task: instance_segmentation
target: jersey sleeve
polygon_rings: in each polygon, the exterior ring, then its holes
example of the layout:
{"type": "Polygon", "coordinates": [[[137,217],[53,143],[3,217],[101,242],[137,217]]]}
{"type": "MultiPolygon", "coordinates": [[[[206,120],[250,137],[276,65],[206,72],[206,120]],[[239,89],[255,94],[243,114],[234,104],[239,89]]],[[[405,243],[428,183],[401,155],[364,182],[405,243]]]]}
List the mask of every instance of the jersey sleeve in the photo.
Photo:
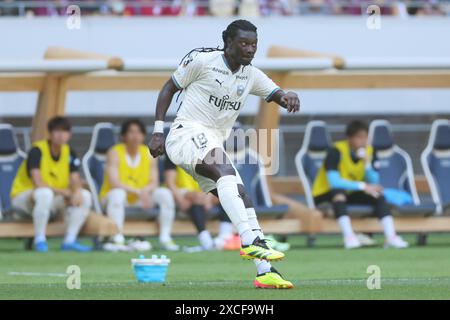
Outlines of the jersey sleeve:
{"type": "Polygon", "coordinates": [[[337,171],[340,160],[340,154],[337,148],[331,148],[327,153],[326,157],[324,161],[325,170],[328,171],[337,171]]]}
{"type": "Polygon", "coordinates": [[[262,97],[267,101],[270,101],[274,93],[281,89],[280,87],[273,82],[267,75],[258,68],[254,68],[254,78],[253,85],[250,91],[250,94],[262,97]]]}
{"type": "Polygon", "coordinates": [[[33,147],[28,153],[26,162],[27,166],[27,171],[29,176],[31,176],[31,170],[34,169],[39,169],[40,167],[41,156],[42,156],[40,149],[36,147],[33,147]]]}
{"type": "Polygon", "coordinates": [[[173,170],[177,169],[176,168],[176,166],[170,159],[167,155],[166,153],[164,161],[164,171],[173,170]]]}
{"type": "Polygon", "coordinates": [[[200,75],[202,69],[203,63],[202,54],[198,54],[195,56],[189,56],[185,58],[172,75],[172,79],[175,84],[179,89],[183,89],[187,87],[191,83],[198,79],[200,75]]]}
{"type": "Polygon", "coordinates": [[[81,164],[81,162],[74,150],[71,147],[70,150],[70,172],[78,172],[81,164]]]}

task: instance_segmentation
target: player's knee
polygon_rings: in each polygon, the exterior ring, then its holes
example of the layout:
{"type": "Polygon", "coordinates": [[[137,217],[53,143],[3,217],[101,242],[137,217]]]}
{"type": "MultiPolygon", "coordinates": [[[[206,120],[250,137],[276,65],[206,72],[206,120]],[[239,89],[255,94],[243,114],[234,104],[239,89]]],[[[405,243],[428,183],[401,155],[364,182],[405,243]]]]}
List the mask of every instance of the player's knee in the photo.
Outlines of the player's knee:
{"type": "Polygon", "coordinates": [[[127,194],[125,190],[120,188],[117,188],[110,190],[108,194],[108,200],[111,204],[112,203],[120,205],[125,205],[127,197],[127,194]]]}
{"type": "Polygon", "coordinates": [[[217,181],[220,178],[224,176],[232,175],[236,175],[236,173],[234,169],[231,165],[227,164],[211,164],[201,163],[196,166],[196,172],[203,176],[204,176],[213,180],[213,181],[217,181]]]}
{"type": "Polygon", "coordinates": [[[250,197],[246,191],[244,185],[240,184],[238,184],[238,190],[239,194],[241,197],[243,201],[246,208],[250,208],[253,207],[253,203],[250,197]]]}
{"type": "Polygon", "coordinates": [[[173,195],[169,189],[168,188],[160,187],[155,190],[155,192],[154,197],[156,201],[160,206],[164,206],[171,209],[175,209],[175,203],[173,195]]]}
{"type": "Polygon", "coordinates": [[[339,193],[335,194],[332,198],[332,202],[346,202],[347,200],[347,198],[345,194],[343,193],[339,193]]]}
{"type": "Polygon", "coordinates": [[[91,208],[92,204],[92,196],[90,192],[87,190],[83,189],[81,190],[82,198],[82,202],[81,206],[88,209],[91,208]]]}
{"type": "Polygon", "coordinates": [[[41,187],[43,188],[37,188],[33,193],[33,199],[36,205],[44,206],[46,207],[50,207],[54,198],[54,193],[51,189],[46,187],[41,187]]]}

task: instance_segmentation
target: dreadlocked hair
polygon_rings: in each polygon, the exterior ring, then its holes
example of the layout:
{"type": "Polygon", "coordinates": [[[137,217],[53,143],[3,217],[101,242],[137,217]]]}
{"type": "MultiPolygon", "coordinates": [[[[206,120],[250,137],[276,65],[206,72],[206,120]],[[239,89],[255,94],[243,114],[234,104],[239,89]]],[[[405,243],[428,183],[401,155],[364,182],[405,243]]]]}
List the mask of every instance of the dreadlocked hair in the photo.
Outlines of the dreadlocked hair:
{"type": "Polygon", "coordinates": [[[223,48],[219,48],[219,46],[215,47],[203,47],[195,48],[188,52],[181,60],[179,64],[181,65],[184,62],[186,58],[190,58],[194,52],[198,53],[205,52],[221,51],[225,51],[227,44],[227,38],[234,38],[239,30],[250,31],[257,32],[257,27],[247,20],[240,19],[234,21],[228,25],[226,29],[222,33],[222,37],[224,44],[223,48]]]}
{"type": "Polygon", "coordinates": [[[257,27],[247,20],[239,19],[240,20],[236,20],[229,24],[227,28],[222,33],[222,38],[224,43],[224,47],[223,50],[225,50],[227,46],[227,39],[230,38],[234,38],[237,34],[238,30],[249,31],[257,32],[257,27]]]}
{"type": "MultiPolygon", "coordinates": [[[[239,30],[250,31],[257,32],[257,27],[247,20],[239,19],[229,24],[226,29],[222,33],[222,37],[224,44],[223,48],[219,48],[219,46],[215,47],[201,47],[195,48],[188,52],[181,60],[179,64],[180,65],[184,63],[189,63],[193,59],[192,55],[194,52],[198,53],[207,52],[220,51],[224,51],[227,47],[227,38],[234,38],[239,30]]],[[[181,89],[177,96],[176,101],[177,103],[183,89],[182,91],[181,89]]],[[[181,102],[178,108],[178,110],[180,109],[182,102],[181,102]]]]}

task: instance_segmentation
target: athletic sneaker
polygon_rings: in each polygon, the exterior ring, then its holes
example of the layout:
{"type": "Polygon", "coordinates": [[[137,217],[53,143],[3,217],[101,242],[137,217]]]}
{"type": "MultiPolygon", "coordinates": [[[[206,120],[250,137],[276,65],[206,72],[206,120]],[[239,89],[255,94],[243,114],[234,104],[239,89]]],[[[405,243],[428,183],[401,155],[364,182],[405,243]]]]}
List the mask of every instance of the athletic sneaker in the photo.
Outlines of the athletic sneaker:
{"type": "Polygon", "coordinates": [[[36,243],[35,244],[35,251],[45,253],[43,252],[48,252],[48,245],[46,241],[40,241],[36,243]]]}
{"type": "Polygon", "coordinates": [[[258,237],[256,237],[252,244],[248,245],[242,245],[240,250],[240,254],[243,259],[249,260],[257,258],[262,259],[269,261],[280,260],[284,258],[285,254],[279,251],[273,249],[269,247],[264,239],[262,240],[258,237]]]}
{"type": "Polygon", "coordinates": [[[239,250],[241,246],[241,240],[239,235],[237,234],[235,234],[233,235],[224,241],[223,250],[233,250],[231,251],[239,250]]]}
{"type": "Polygon", "coordinates": [[[403,248],[407,248],[409,246],[408,242],[407,242],[400,237],[401,236],[396,235],[396,236],[390,238],[386,240],[385,244],[385,248],[389,248],[390,247],[395,248],[399,248],[399,249],[403,248]]]}
{"type": "Polygon", "coordinates": [[[147,251],[151,250],[152,247],[149,241],[142,240],[130,239],[129,241],[128,239],[127,245],[130,249],[130,250],[143,252],[141,251],[147,251]]]}
{"type": "Polygon", "coordinates": [[[92,250],[93,249],[89,246],[83,245],[76,241],[75,241],[71,243],[62,243],[60,249],[63,251],[69,251],[84,252],[88,252],[92,250]]]}
{"type": "Polygon", "coordinates": [[[355,235],[351,235],[351,236],[344,237],[344,247],[347,249],[351,249],[360,248],[361,246],[361,244],[359,240],[355,235]]]}
{"type": "Polygon", "coordinates": [[[123,243],[110,242],[103,244],[103,250],[111,252],[128,252],[133,250],[128,246],[123,243]]]}
{"type": "Polygon", "coordinates": [[[279,251],[284,252],[290,249],[290,244],[286,242],[281,242],[276,240],[274,236],[270,235],[264,237],[270,247],[274,249],[279,251]]]}
{"type": "Polygon", "coordinates": [[[282,276],[275,268],[271,267],[271,268],[270,272],[265,273],[257,275],[253,283],[256,288],[275,289],[290,289],[294,287],[294,285],[289,281],[285,280],[282,276]]]}
{"type": "Polygon", "coordinates": [[[173,240],[170,240],[166,242],[160,242],[160,246],[161,250],[174,251],[178,251],[180,250],[180,246],[176,244],[173,240]]]}
{"type": "Polygon", "coordinates": [[[364,234],[359,233],[355,235],[358,239],[362,247],[363,246],[372,246],[376,245],[376,241],[370,237],[364,234]]]}

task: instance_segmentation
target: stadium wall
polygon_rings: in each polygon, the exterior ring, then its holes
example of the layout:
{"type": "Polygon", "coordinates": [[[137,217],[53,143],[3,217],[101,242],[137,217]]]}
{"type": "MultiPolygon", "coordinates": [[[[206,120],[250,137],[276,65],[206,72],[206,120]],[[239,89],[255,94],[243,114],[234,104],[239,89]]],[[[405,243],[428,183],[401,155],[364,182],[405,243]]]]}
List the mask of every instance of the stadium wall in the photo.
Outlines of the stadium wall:
{"type": "MultiPolygon", "coordinates": [[[[48,46],[59,46],[116,55],[126,58],[180,58],[192,48],[202,46],[221,46],[221,32],[233,18],[214,18],[210,17],[196,18],[146,18],[82,17],[80,29],[71,30],[67,28],[65,18],[0,18],[2,37],[0,44],[0,59],[40,59],[48,46]]],[[[274,17],[253,19],[259,30],[259,57],[264,57],[270,45],[279,45],[339,54],[345,57],[445,57],[450,55],[450,41],[442,41],[450,31],[450,20],[445,18],[425,17],[405,19],[382,17],[380,30],[367,29],[365,17],[274,17]]],[[[450,90],[437,89],[409,90],[302,90],[303,114],[313,115],[340,114],[385,114],[406,112],[419,114],[424,112],[449,113],[450,90]]],[[[153,115],[156,98],[156,92],[82,92],[70,92],[67,101],[67,113],[73,116],[98,115],[121,116],[125,108],[130,115],[153,115]]],[[[35,109],[37,93],[0,93],[0,116],[31,116],[35,109]]],[[[258,99],[252,97],[243,111],[244,115],[254,115],[257,111],[258,99]]],[[[172,107],[168,113],[173,114],[177,107],[172,107]]]]}

